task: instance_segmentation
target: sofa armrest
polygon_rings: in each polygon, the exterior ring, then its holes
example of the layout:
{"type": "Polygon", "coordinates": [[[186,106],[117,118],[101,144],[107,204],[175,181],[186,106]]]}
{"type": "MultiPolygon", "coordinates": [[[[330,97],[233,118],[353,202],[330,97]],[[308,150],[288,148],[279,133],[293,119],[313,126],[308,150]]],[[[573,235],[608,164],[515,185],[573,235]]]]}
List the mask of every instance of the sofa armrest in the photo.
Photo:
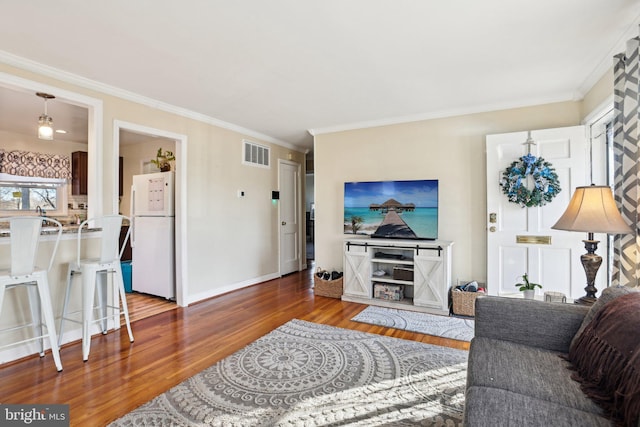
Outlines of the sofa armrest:
{"type": "Polygon", "coordinates": [[[578,330],[586,314],[589,310],[589,306],[561,303],[556,303],[491,296],[479,296],[475,303],[475,336],[509,341],[559,352],[568,353],[571,341],[578,330]]]}

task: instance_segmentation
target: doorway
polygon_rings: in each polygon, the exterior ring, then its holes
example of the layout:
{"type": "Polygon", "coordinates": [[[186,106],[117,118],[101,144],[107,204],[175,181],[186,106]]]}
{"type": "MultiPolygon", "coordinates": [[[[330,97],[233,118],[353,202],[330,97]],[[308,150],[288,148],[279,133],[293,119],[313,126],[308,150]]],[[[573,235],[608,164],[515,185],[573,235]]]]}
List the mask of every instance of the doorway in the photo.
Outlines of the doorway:
{"type": "Polygon", "coordinates": [[[312,262],[315,258],[315,243],[314,239],[315,229],[315,213],[314,190],[314,173],[307,173],[305,179],[305,195],[306,233],[306,258],[307,262],[312,262]]]}
{"type": "Polygon", "coordinates": [[[300,164],[280,159],[278,164],[279,170],[278,176],[279,182],[279,241],[280,275],[283,276],[301,269],[301,260],[300,237],[301,233],[300,208],[300,190],[299,186],[300,178],[300,164]]]}
{"type": "MultiPolygon", "coordinates": [[[[535,143],[528,147],[528,133],[520,132],[488,135],[486,140],[487,188],[487,282],[489,294],[498,296],[519,295],[515,285],[523,274],[527,273],[532,282],[541,283],[544,291],[555,291],[565,294],[568,300],[578,298],[584,294],[584,272],[579,258],[584,251],[583,234],[555,230],[551,228],[564,211],[576,186],[586,185],[588,147],[584,125],[564,128],[535,130],[529,134],[535,143]],[[558,175],[562,188],[558,196],[546,205],[537,207],[523,207],[510,201],[498,185],[504,170],[511,162],[528,153],[543,158],[550,163],[558,175]]],[[[598,275],[596,287],[602,290],[605,277],[598,275]]],[[[592,171],[601,176],[601,171],[592,171]]]]}
{"type": "Polygon", "coordinates": [[[305,188],[305,204],[306,224],[305,228],[306,232],[306,267],[309,268],[313,263],[315,259],[315,186],[314,163],[314,155],[313,151],[307,152],[305,157],[306,165],[305,188]]]}
{"type": "Polygon", "coordinates": [[[174,166],[175,170],[175,240],[174,244],[175,256],[175,270],[176,298],[175,302],[179,306],[186,306],[188,302],[186,297],[187,293],[187,282],[185,273],[182,267],[186,261],[186,225],[184,221],[184,216],[186,200],[186,190],[184,186],[186,182],[186,136],[122,121],[116,121],[114,125],[114,145],[115,157],[123,157],[123,195],[113,202],[123,214],[129,216],[131,212],[131,195],[130,190],[133,176],[156,171],[155,167],[150,161],[156,158],[156,154],[159,148],[172,151],[175,156],[174,166]]]}

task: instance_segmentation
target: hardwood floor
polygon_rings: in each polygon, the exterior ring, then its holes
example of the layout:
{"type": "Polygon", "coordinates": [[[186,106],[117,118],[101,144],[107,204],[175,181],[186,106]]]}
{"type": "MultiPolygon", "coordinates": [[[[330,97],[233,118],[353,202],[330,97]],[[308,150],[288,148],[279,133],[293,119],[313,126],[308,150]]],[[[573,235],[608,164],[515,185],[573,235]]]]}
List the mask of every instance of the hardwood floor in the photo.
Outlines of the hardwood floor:
{"type": "Polygon", "coordinates": [[[294,318],[346,328],[468,350],[468,343],[355,322],[348,320],[367,306],[324,297],[313,297],[311,269],[206,300],[186,308],[177,308],[135,321],[132,326],[135,342],[130,344],[125,329],[93,337],[89,360],[83,364],[80,341],[62,347],[61,354],[64,371],[56,372],[50,352],[43,359],[36,356],[0,367],[0,403],[66,403],[70,405],[70,425],[75,426],[103,426],[276,328],[294,318]]]}
{"type": "MultiPolygon", "coordinates": [[[[130,322],[134,322],[161,313],[175,309],[178,307],[176,303],[161,297],[153,296],[134,292],[127,294],[127,302],[130,318],[130,322]]],[[[124,317],[122,317],[122,323],[124,326],[124,317]]]]}

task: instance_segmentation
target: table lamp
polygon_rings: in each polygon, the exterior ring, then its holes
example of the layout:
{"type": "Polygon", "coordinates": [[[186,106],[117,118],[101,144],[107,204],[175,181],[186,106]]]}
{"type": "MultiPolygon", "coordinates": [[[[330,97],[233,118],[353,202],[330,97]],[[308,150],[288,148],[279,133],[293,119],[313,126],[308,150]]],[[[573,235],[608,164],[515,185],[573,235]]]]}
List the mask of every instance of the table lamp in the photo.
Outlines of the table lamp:
{"type": "Polygon", "coordinates": [[[587,239],[583,240],[587,253],[581,256],[581,261],[587,277],[586,295],[575,301],[576,304],[592,305],[597,299],[596,295],[597,289],[594,285],[596,275],[603,258],[596,254],[598,241],[594,239],[594,233],[621,234],[632,233],[631,229],[625,222],[617,208],[610,187],[606,186],[597,186],[593,184],[589,186],[577,187],[566,210],[556,223],[550,228],[560,230],[587,232],[587,239]]]}

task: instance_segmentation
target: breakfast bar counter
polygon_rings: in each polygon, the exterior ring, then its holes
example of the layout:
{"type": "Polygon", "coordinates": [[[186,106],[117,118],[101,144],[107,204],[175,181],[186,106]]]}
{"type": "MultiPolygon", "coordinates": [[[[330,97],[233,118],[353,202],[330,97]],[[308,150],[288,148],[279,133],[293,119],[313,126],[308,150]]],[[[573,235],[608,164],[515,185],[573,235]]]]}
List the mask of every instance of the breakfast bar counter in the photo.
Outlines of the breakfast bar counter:
{"type": "MultiPolygon", "coordinates": [[[[73,235],[74,238],[78,232],[79,225],[73,224],[68,225],[62,225],[62,235],[61,239],[65,239],[65,235],[73,235]]],[[[55,236],[57,233],[57,227],[47,225],[42,227],[41,236],[48,236],[50,235],[55,236]]],[[[0,226],[0,244],[7,243],[9,242],[9,229],[6,227],[0,226]]],[[[82,233],[89,233],[98,232],[102,230],[99,228],[85,228],[82,233]]]]}
{"type": "MultiPolygon", "coordinates": [[[[78,248],[77,241],[79,225],[73,224],[63,225],[63,230],[52,266],[48,273],[51,302],[56,325],[59,321],[64,301],[68,264],[78,259],[78,248]]],[[[0,330],[16,327],[25,323],[25,319],[30,319],[30,310],[26,289],[21,287],[7,290],[5,294],[0,321],[0,330]]],[[[57,228],[49,225],[44,225],[41,234],[36,262],[37,266],[46,268],[50,260],[50,256],[55,244],[57,235],[57,228]]],[[[82,241],[82,252],[79,257],[85,259],[98,256],[100,252],[100,245],[102,233],[100,228],[83,228],[81,235],[82,241]]],[[[6,348],[0,352],[0,364],[8,362],[38,352],[34,342],[6,348]]],[[[9,268],[11,241],[9,230],[5,228],[0,230],[0,270],[9,268]]],[[[80,325],[70,325],[65,331],[62,340],[62,344],[80,339],[81,335],[80,325]]],[[[28,328],[13,332],[3,333],[0,339],[7,342],[16,342],[27,338],[28,328]],[[23,336],[15,336],[15,334],[26,334],[23,336]]],[[[81,293],[72,294],[69,304],[72,310],[78,310],[81,306],[81,293]]],[[[48,347],[48,343],[45,339],[45,346],[48,347]]]]}

